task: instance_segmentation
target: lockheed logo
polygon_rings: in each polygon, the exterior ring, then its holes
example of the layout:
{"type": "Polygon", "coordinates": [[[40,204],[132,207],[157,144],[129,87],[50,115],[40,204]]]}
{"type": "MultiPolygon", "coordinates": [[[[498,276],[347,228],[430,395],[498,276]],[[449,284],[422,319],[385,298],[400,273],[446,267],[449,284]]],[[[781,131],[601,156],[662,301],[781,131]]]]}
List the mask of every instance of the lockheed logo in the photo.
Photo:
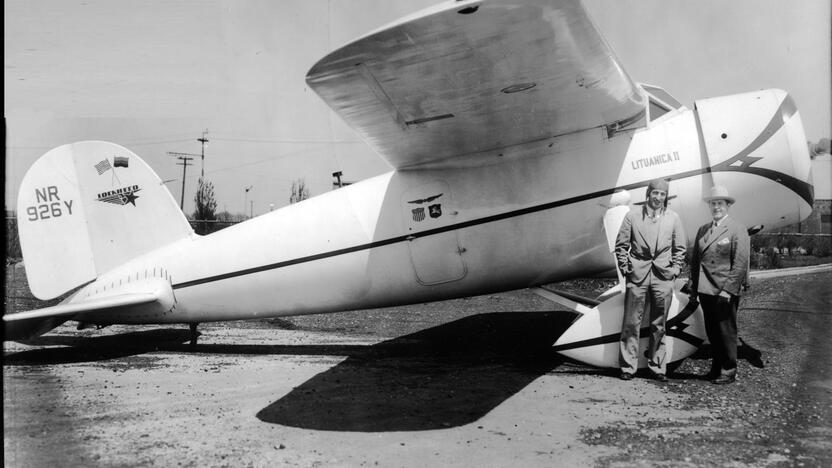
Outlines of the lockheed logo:
{"type": "Polygon", "coordinates": [[[136,193],[142,189],[137,185],[132,185],[132,186],[120,188],[98,194],[97,200],[102,202],[115,204],[118,205],[125,205],[129,203],[136,207],[135,200],[140,197],[136,193]]]}

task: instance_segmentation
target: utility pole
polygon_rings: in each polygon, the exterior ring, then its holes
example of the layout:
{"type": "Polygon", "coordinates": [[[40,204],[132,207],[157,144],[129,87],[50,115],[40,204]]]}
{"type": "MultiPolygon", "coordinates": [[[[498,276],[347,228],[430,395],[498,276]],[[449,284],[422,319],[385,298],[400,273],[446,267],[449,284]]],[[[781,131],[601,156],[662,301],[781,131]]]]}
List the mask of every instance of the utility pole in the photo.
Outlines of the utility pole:
{"type": "Polygon", "coordinates": [[[204,180],[204,166],[205,146],[209,141],[207,138],[208,129],[207,129],[202,133],[202,137],[197,139],[197,141],[201,142],[202,146],[201,158],[202,166],[201,176],[204,180]]]}
{"type": "Polygon", "coordinates": [[[251,185],[245,188],[245,197],[244,204],[243,217],[245,214],[245,205],[249,204],[248,203],[248,195],[249,191],[253,188],[253,185],[251,185]]]}
{"type": "Polygon", "coordinates": [[[251,200],[250,203],[251,206],[250,211],[250,218],[253,218],[253,200],[251,200]]]}
{"type": "Polygon", "coordinates": [[[200,155],[188,153],[171,152],[167,152],[168,155],[175,157],[183,162],[176,164],[183,166],[182,191],[180,204],[180,208],[184,213],[184,204],[185,182],[186,172],[187,166],[192,165],[192,164],[188,162],[194,159],[192,158],[200,155]]]}

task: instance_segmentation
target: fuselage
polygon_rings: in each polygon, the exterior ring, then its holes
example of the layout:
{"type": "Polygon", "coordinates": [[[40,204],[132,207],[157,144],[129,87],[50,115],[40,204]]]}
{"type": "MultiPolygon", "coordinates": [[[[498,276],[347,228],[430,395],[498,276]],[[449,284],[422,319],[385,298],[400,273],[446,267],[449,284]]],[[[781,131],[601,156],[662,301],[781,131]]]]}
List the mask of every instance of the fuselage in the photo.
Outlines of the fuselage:
{"type": "Polygon", "coordinates": [[[650,179],[670,178],[669,207],[680,214],[690,243],[697,227],[710,218],[702,197],[714,183],[728,187],[738,200],[731,213],[747,226],[770,229],[796,222],[811,213],[812,195],[808,153],[799,114],[790,97],[780,90],[765,91],[698,101],[696,109],[674,108],[659,116],[647,109],[642,123],[619,129],[601,127],[389,173],[309,199],[206,236],[196,235],[141,256],[103,275],[85,289],[163,272],[172,284],[177,306],[167,313],[120,314],[90,313],[85,319],[94,323],[152,323],[232,320],[328,312],[439,300],[521,288],[573,278],[613,273],[614,263],[602,221],[615,193],[629,191],[631,207],[637,210],[650,179]]]}

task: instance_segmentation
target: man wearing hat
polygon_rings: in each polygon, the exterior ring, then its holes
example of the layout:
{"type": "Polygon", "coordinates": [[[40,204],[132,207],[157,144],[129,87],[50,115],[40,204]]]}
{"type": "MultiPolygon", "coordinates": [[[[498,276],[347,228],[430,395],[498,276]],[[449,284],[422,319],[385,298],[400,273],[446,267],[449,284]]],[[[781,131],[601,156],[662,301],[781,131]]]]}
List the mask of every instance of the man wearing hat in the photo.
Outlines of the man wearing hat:
{"type": "Polygon", "coordinates": [[[711,345],[713,359],[710,371],[707,378],[716,384],[728,384],[735,381],[737,369],[737,312],[742,286],[746,280],[748,269],[750,242],[746,227],[729,216],[729,211],[735,200],[723,186],[713,186],[710,191],[710,195],[704,198],[711,212],[712,221],[700,227],[695,238],[691,267],[691,294],[697,294],[704,314],[707,335],[711,345]]]}
{"type": "Polygon", "coordinates": [[[653,180],[648,186],[644,205],[631,210],[624,218],[616,239],[615,252],[619,269],[626,280],[625,308],[620,339],[620,377],[625,380],[632,379],[638,367],[640,331],[643,314],[649,310],[650,334],[649,345],[647,350],[648,366],[659,381],[666,381],[666,354],[664,338],[667,315],[672,297],[674,279],[680,274],[685,259],[686,241],[679,216],[674,211],[667,209],[668,180],[653,180]]]}

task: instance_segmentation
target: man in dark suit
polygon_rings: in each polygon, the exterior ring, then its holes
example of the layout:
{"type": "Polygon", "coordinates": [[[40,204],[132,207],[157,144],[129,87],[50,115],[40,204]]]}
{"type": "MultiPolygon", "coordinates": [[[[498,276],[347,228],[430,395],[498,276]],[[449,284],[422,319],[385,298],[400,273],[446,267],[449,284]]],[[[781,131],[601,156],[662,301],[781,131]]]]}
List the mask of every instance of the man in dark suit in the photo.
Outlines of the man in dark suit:
{"type": "Polygon", "coordinates": [[[667,315],[672,298],[673,282],[680,273],[684,262],[686,247],[686,240],[679,217],[674,211],[667,209],[667,196],[669,185],[666,180],[655,180],[648,185],[645,204],[628,212],[623,221],[615,242],[615,252],[619,269],[626,280],[625,308],[620,339],[620,355],[621,379],[630,380],[638,368],[640,330],[644,312],[649,309],[650,337],[647,353],[648,367],[659,381],[666,381],[666,353],[664,340],[667,315]]]}
{"type": "Polygon", "coordinates": [[[728,384],[735,381],[737,370],[737,311],[742,287],[747,279],[750,244],[747,228],[728,215],[735,200],[724,187],[714,186],[706,199],[712,215],[712,221],[700,227],[695,239],[691,265],[691,293],[698,295],[704,315],[707,335],[711,345],[713,359],[710,371],[707,378],[716,384],[728,384]]]}

